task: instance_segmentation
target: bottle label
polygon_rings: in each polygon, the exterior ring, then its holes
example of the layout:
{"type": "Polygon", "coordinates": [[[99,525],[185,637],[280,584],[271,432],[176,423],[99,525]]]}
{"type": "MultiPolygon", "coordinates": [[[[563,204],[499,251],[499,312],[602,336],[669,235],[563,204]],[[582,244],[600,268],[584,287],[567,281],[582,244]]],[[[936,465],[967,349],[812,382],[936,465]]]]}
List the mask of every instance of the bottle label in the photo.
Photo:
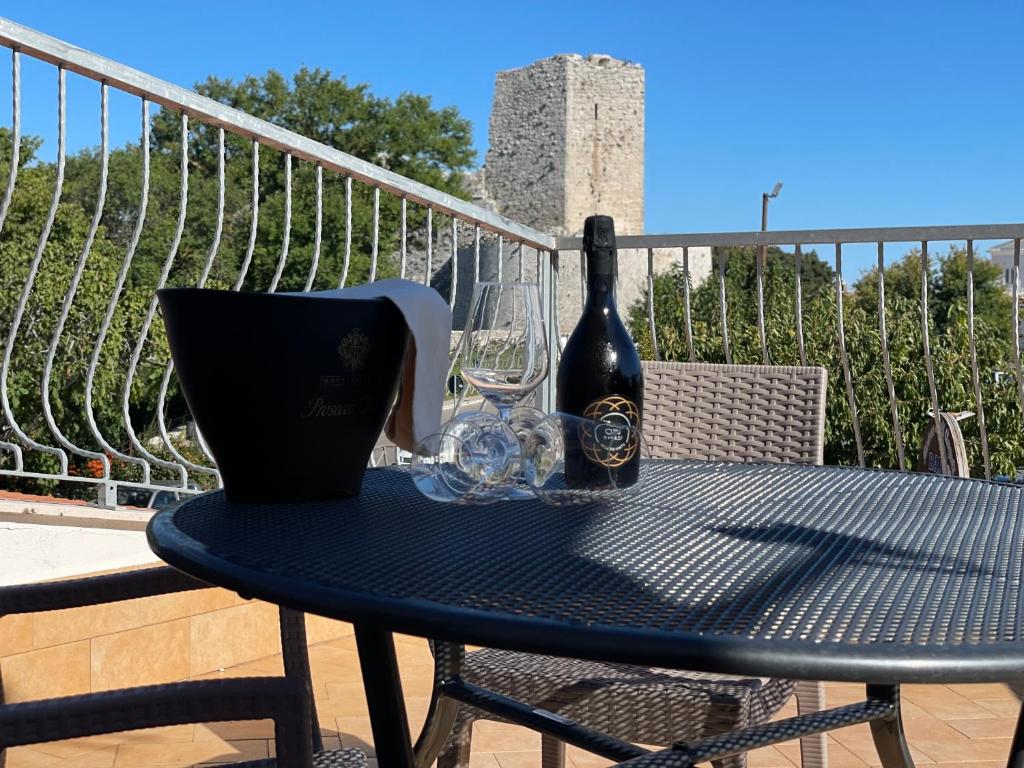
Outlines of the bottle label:
{"type": "Polygon", "coordinates": [[[634,402],[618,395],[612,395],[592,402],[585,410],[582,416],[591,421],[580,428],[580,441],[583,452],[590,461],[605,467],[614,468],[622,466],[635,457],[639,447],[639,410],[634,402]]]}

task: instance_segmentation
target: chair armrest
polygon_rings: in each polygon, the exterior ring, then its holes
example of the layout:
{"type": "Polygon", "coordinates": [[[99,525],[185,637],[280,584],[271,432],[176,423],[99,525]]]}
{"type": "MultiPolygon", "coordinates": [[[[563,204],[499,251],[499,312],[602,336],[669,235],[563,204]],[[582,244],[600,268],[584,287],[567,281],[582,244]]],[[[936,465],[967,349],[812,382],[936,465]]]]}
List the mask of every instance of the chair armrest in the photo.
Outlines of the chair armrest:
{"type": "Polygon", "coordinates": [[[5,748],[142,728],[201,722],[260,719],[274,719],[277,761],[278,768],[310,768],[312,759],[311,696],[308,685],[299,680],[281,677],[254,677],[174,683],[12,704],[0,705],[0,753],[5,748]]]}
{"type": "Polygon", "coordinates": [[[212,586],[168,566],[161,566],[99,576],[40,583],[0,587],[0,615],[38,612],[109,603],[138,598],[205,588],[212,586]]]}

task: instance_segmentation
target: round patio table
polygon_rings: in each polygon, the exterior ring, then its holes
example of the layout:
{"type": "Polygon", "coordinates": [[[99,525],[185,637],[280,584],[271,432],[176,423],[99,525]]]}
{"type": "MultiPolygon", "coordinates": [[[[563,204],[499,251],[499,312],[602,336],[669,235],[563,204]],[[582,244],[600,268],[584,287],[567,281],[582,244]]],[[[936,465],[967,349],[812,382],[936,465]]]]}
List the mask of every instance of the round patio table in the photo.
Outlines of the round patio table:
{"type": "MultiPolygon", "coordinates": [[[[884,765],[910,765],[899,716],[899,683],[1010,682],[1024,677],[1024,488],[1006,484],[886,471],[790,465],[647,461],[636,493],[612,503],[556,508],[531,500],[456,507],[422,498],[403,468],[368,469],[359,498],[298,504],[231,504],[218,492],[204,494],[155,515],[147,528],[151,549],[165,561],[198,578],[288,607],[353,622],[381,768],[413,765],[390,632],[396,631],[444,641],[599,660],[733,674],[865,682],[867,701],[653,753],[595,734],[570,721],[476,688],[458,677],[459,654],[440,644],[447,673],[440,676],[434,703],[448,698],[471,704],[604,754],[639,764],[683,765],[852,723],[869,721],[884,765]]],[[[1021,766],[1024,738],[1019,722],[1011,750],[1011,765],[1021,766]]]]}

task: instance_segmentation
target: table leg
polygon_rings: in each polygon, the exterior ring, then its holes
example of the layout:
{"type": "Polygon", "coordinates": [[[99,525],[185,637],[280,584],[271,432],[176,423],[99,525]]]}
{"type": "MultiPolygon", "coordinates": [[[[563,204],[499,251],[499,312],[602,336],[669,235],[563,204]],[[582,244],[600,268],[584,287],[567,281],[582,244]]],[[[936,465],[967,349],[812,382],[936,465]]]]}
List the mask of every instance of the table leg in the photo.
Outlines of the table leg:
{"type": "Polygon", "coordinates": [[[1024,703],[1022,703],[1015,730],[1007,763],[1008,768],[1024,768],[1024,703]]]}
{"type": "Polygon", "coordinates": [[[378,764],[383,768],[413,768],[413,758],[409,730],[396,657],[391,633],[355,624],[355,637],[368,707],[378,764]]]}
{"type": "Polygon", "coordinates": [[[883,718],[870,721],[870,727],[874,743],[883,768],[915,768],[907,744],[901,718],[899,686],[877,685],[868,684],[866,688],[868,698],[891,702],[895,707],[893,713],[883,718]]]}

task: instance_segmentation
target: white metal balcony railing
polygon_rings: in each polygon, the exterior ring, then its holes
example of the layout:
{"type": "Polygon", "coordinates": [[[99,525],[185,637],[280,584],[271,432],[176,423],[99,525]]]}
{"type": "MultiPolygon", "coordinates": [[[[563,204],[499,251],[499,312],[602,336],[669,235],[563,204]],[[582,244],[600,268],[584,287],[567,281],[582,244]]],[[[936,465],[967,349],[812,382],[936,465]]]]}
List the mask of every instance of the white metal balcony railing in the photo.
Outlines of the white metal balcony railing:
{"type": "MultiPolygon", "coordinates": [[[[131,343],[111,350],[110,332],[133,271],[133,259],[145,227],[150,196],[151,104],[177,113],[180,132],[177,223],[154,290],[167,285],[179,251],[188,205],[190,154],[198,128],[216,133],[216,220],[206,256],[192,284],[205,286],[220,252],[225,213],[226,135],[245,139],[251,157],[230,160],[251,163],[248,244],[231,287],[240,291],[245,286],[260,218],[260,152],[278,156],[284,172],[283,236],[276,265],[265,291],[280,287],[292,240],[292,165],[311,165],[315,179],[315,234],[301,290],[346,284],[353,255],[352,203],[360,191],[373,197],[368,280],[375,280],[385,259],[396,261],[398,275],[438,286],[453,308],[480,275],[482,246],[496,256],[497,276],[539,282],[556,366],[558,312],[576,312],[576,307],[558,308],[559,254],[578,252],[579,238],[556,238],[263,120],[0,18],[0,45],[11,49],[11,156],[0,212],[0,249],[5,243],[4,225],[19,179],[23,56],[52,65],[56,86],[56,162],[51,200],[33,249],[21,256],[17,306],[0,306],[0,327],[6,324],[0,372],[0,475],[99,486],[101,503],[114,503],[116,487],[171,488],[187,493],[220,481],[199,434],[190,453],[175,431],[168,404],[176,385],[172,362],[154,341],[162,335],[153,292],[141,316],[129,318],[131,343]],[[54,365],[69,318],[74,312],[103,213],[109,173],[109,90],[136,97],[141,108],[140,177],[137,212],[88,355],[82,409],[88,440],[69,438],[65,418],[54,411],[54,365]],[[60,206],[66,160],[67,72],[97,83],[100,121],[96,204],[59,304],[37,306],[33,291],[60,206]],[[324,175],[345,184],[344,246],[337,277],[325,273],[322,257],[324,175]],[[50,337],[34,397],[11,397],[20,340],[45,330],[50,337]],[[133,417],[132,392],[143,383],[142,368],[155,391],[156,422],[143,435],[133,417]],[[94,380],[102,356],[115,353],[125,370],[117,387],[98,388],[94,380]],[[389,233],[381,215],[381,195],[399,200],[400,212],[389,233]],[[95,414],[104,397],[120,415],[118,425],[101,424],[95,414]]],[[[660,248],[683,248],[683,278],[680,283],[685,309],[685,357],[697,360],[697,326],[691,317],[687,249],[709,246],[795,247],[795,303],[792,316],[797,353],[794,360],[771,360],[762,278],[763,255],[757,259],[757,329],[763,362],[820,363],[806,346],[801,291],[801,248],[816,245],[833,246],[836,346],[858,463],[866,464],[857,401],[857,383],[849,359],[844,330],[842,256],[844,244],[876,243],[881,267],[886,244],[918,242],[926,261],[929,244],[948,241],[963,242],[968,250],[969,274],[973,274],[974,243],[997,239],[1014,242],[1013,328],[1019,328],[1017,290],[1023,224],[1006,225],[642,236],[620,238],[620,247],[648,249],[647,329],[651,354],[660,358],[659,335],[663,320],[656,317],[653,251],[660,248]]],[[[908,468],[900,414],[902,403],[894,382],[887,344],[884,273],[879,271],[877,320],[879,347],[900,469],[908,468]]],[[[991,474],[981,381],[975,346],[973,284],[969,278],[966,295],[973,399],[986,475],[991,474]]],[[[921,275],[921,351],[928,378],[928,400],[920,405],[938,415],[941,406],[929,343],[927,269],[921,275]]],[[[723,360],[733,362],[725,261],[718,260],[719,329],[723,360]]],[[[1017,333],[1012,346],[1018,405],[1024,411],[1024,386],[1017,333]]],[[[546,407],[554,404],[551,377],[540,395],[546,407]]]]}

